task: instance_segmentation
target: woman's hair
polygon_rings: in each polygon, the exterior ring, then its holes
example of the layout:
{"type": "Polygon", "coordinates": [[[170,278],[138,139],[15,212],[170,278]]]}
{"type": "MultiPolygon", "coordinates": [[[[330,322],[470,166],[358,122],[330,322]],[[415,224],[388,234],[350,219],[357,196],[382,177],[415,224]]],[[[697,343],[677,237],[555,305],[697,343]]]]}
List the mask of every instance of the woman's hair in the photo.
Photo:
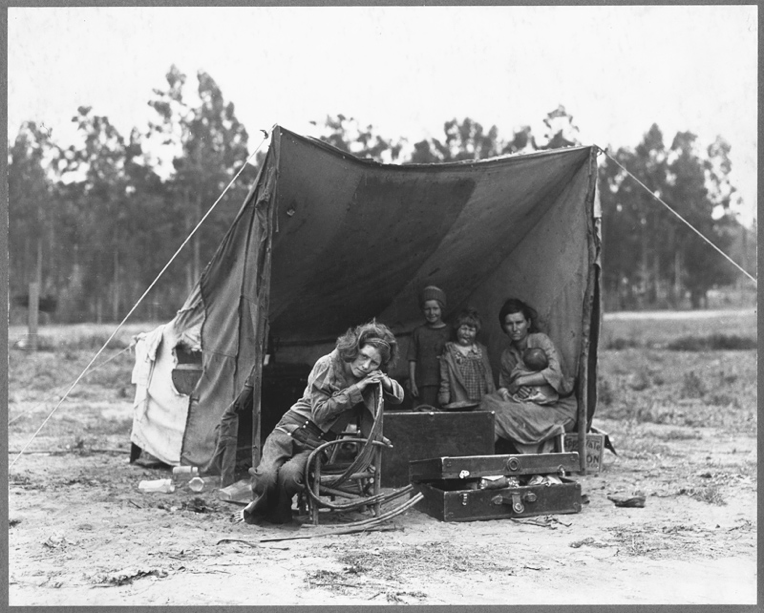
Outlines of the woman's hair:
{"type": "Polygon", "coordinates": [[[504,303],[499,312],[498,316],[501,329],[506,333],[505,324],[505,319],[508,314],[521,313],[529,322],[529,332],[538,332],[538,314],[533,308],[521,300],[514,298],[509,298],[504,303]]]}
{"type": "Polygon", "coordinates": [[[346,333],[338,338],[336,345],[340,358],[346,362],[352,362],[358,355],[360,349],[367,345],[371,345],[379,351],[382,361],[380,368],[384,369],[394,364],[398,356],[398,344],[393,334],[387,326],[373,320],[367,323],[348,329],[346,333]]]}
{"type": "Polygon", "coordinates": [[[479,314],[477,310],[471,307],[467,307],[459,312],[454,321],[453,327],[457,331],[462,325],[466,324],[475,327],[478,333],[480,331],[482,322],[479,314]]]}

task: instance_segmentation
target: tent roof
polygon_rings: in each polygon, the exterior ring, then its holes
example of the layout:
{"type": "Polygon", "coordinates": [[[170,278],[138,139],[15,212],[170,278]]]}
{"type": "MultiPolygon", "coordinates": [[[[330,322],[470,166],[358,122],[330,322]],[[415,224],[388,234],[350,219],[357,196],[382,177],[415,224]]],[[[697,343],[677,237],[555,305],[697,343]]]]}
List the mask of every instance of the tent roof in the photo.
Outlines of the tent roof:
{"type": "Polygon", "coordinates": [[[408,329],[421,319],[416,298],[421,286],[436,284],[447,290],[450,305],[460,305],[508,258],[549,211],[576,173],[587,167],[591,148],[582,147],[525,155],[506,156],[485,161],[418,165],[387,165],[355,158],[328,145],[281,130],[270,302],[270,332],[282,342],[290,343],[331,339],[348,327],[376,316],[399,329],[408,329]]]}

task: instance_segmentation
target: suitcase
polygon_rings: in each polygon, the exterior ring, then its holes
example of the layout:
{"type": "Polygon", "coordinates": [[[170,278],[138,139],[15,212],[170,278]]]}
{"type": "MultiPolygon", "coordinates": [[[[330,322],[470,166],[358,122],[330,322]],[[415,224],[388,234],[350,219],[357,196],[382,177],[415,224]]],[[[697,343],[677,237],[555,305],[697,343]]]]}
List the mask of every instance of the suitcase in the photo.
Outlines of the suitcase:
{"type": "Polygon", "coordinates": [[[433,458],[411,461],[410,466],[410,479],[416,491],[422,494],[424,498],[416,505],[420,510],[441,521],[467,521],[526,517],[542,515],[576,513],[581,511],[581,491],[580,484],[564,476],[578,469],[579,463],[578,453],[551,453],[545,454],[496,455],[433,458]],[[521,485],[496,489],[478,489],[481,478],[500,475],[514,477],[520,481],[521,485]],[[554,485],[523,485],[529,475],[556,474],[563,483],[554,485]]]}
{"type": "Polygon", "coordinates": [[[382,454],[381,483],[382,487],[399,488],[409,484],[409,461],[445,456],[470,456],[494,453],[494,413],[477,411],[469,412],[460,411],[448,412],[408,412],[384,411],[383,434],[393,442],[393,449],[383,449],[382,454]]]}

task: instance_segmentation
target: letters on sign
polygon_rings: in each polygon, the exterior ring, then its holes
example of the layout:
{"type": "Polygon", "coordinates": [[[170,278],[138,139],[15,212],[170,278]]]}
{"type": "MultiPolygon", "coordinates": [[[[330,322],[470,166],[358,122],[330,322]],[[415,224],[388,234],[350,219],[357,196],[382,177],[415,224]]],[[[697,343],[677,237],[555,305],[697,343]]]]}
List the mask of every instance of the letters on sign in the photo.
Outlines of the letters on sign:
{"type": "MultiPolygon", "coordinates": [[[[603,446],[603,437],[600,435],[587,435],[586,440],[586,446],[585,461],[587,467],[595,470],[599,470],[601,461],[603,446]]],[[[577,434],[566,434],[564,440],[565,451],[575,452],[579,451],[578,438],[577,434]]]]}

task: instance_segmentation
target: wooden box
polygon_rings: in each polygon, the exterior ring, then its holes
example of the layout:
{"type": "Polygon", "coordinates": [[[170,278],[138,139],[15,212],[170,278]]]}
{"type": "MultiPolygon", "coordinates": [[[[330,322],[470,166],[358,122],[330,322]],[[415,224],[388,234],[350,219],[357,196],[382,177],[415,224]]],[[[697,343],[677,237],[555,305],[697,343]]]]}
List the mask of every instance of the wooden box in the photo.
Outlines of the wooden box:
{"type": "MultiPolygon", "coordinates": [[[[602,470],[605,435],[596,433],[586,433],[585,465],[587,473],[595,473],[602,470]]],[[[563,451],[568,452],[575,452],[582,453],[579,444],[579,438],[577,433],[566,433],[563,437],[563,451]]],[[[579,471],[580,467],[575,470],[579,471]]]]}
{"type": "Polygon", "coordinates": [[[383,433],[393,444],[393,449],[384,449],[382,454],[381,481],[382,487],[401,488],[409,483],[409,465],[410,461],[443,456],[468,456],[494,453],[494,415],[490,412],[464,412],[460,411],[446,412],[405,412],[385,411],[383,419],[383,433]]]}
{"type": "Polygon", "coordinates": [[[506,455],[434,458],[410,462],[410,477],[416,491],[425,497],[416,505],[420,510],[441,521],[467,521],[526,517],[555,514],[576,513],[581,511],[581,489],[579,484],[563,476],[577,469],[579,460],[578,453],[506,455]],[[476,489],[480,477],[505,475],[517,478],[521,485],[497,489],[476,489]],[[525,485],[528,476],[536,474],[554,474],[560,477],[562,484],[525,485]]]}

